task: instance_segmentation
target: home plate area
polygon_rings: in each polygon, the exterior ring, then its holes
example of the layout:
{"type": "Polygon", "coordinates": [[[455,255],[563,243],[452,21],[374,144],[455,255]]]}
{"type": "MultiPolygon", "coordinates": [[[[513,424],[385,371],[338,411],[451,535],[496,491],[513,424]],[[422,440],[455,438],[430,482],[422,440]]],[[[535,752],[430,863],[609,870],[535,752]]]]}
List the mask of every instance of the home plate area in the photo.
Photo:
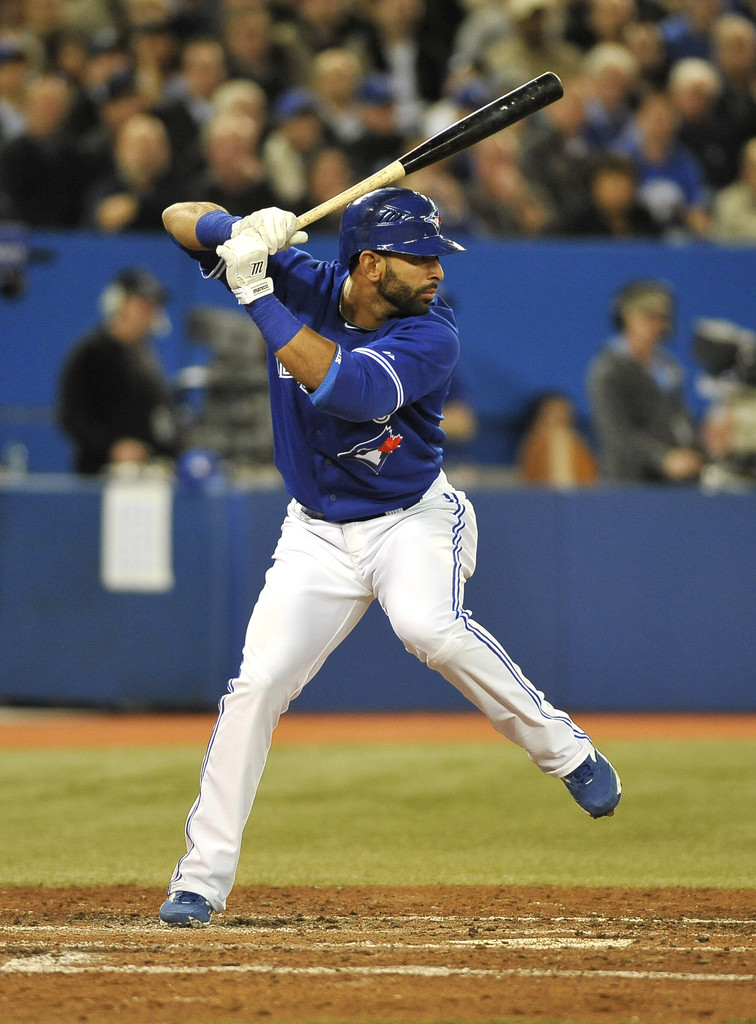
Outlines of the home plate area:
{"type": "Polygon", "coordinates": [[[129,1021],[210,1024],[233,1021],[308,1022],[489,1022],[509,1019],[587,1022],[727,1022],[753,1020],[756,985],[756,918],[752,890],[645,890],[471,887],[238,888],[232,895],[227,911],[203,929],[168,928],[156,920],[163,892],[128,887],[73,889],[10,888],[2,890],[3,922],[0,931],[0,1020],[9,1024],[129,1021]]]}

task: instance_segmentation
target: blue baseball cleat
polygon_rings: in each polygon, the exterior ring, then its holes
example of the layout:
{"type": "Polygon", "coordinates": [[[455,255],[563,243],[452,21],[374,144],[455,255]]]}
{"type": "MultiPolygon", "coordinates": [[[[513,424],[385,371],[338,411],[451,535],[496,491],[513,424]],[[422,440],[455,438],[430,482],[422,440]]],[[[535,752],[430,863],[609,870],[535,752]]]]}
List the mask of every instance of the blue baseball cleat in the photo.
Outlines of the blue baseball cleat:
{"type": "Polygon", "coordinates": [[[575,800],[584,811],[594,818],[612,815],[621,797],[622,788],[619,776],[608,760],[599,752],[592,748],[591,752],[584,762],[562,780],[575,800]]]}
{"type": "Polygon", "coordinates": [[[199,894],[187,891],[178,891],[171,894],[162,905],[159,912],[160,920],[169,925],[184,927],[199,926],[206,926],[210,922],[213,911],[209,902],[199,894]]]}

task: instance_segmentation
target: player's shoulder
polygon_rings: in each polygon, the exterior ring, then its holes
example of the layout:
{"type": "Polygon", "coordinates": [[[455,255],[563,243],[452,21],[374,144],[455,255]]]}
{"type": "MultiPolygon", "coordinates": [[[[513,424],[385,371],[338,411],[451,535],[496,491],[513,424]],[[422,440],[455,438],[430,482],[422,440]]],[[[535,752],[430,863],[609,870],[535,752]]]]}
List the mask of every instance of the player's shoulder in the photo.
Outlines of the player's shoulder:
{"type": "Polygon", "coordinates": [[[421,316],[397,318],[390,321],[366,347],[392,351],[395,357],[403,356],[409,359],[409,366],[419,361],[446,368],[450,373],[459,358],[460,342],[454,318],[448,306],[440,307],[434,305],[429,312],[421,316]]]}
{"type": "Polygon", "coordinates": [[[453,341],[458,343],[458,332],[454,316],[448,308],[444,311],[433,307],[430,311],[422,315],[391,318],[376,334],[376,340],[382,340],[391,337],[410,340],[420,343],[427,341],[438,343],[449,342],[453,341]]]}
{"type": "Polygon", "coordinates": [[[409,319],[406,323],[408,329],[412,331],[417,341],[421,342],[426,340],[436,348],[441,347],[448,348],[456,354],[459,350],[459,334],[454,314],[451,308],[441,299],[437,298],[430,310],[423,316],[409,319]]]}
{"type": "Polygon", "coordinates": [[[437,297],[428,314],[428,316],[437,328],[444,331],[458,339],[458,330],[455,316],[453,311],[449,305],[441,298],[437,297]]]}

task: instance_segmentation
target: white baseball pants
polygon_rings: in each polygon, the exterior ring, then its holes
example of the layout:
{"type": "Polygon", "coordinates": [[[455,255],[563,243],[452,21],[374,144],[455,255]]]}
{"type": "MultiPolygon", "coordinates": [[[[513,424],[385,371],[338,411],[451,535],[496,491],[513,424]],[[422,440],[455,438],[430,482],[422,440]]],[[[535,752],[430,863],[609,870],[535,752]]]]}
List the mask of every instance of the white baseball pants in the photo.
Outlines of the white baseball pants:
{"type": "Polygon", "coordinates": [[[250,813],[271,744],[273,730],[283,712],[377,598],[406,649],[440,673],[485,714],[496,731],[523,748],[542,771],[560,778],[577,768],[591,749],[589,737],[532,685],[494,637],[472,619],[463,606],[464,584],[475,568],[477,528],[474,510],[464,493],[451,487],[442,473],[420,502],[410,509],[361,522],[334,524],[309,518],[296,500],[290,503],[271,567],[249,622],[239,676],[229,683],[202,767],[200,791],[186,824],[187,852],[179,861],[168,891],[187,890],[203,895],[217,912],[223,909],[235,878],[244,826],[250,813]]]}

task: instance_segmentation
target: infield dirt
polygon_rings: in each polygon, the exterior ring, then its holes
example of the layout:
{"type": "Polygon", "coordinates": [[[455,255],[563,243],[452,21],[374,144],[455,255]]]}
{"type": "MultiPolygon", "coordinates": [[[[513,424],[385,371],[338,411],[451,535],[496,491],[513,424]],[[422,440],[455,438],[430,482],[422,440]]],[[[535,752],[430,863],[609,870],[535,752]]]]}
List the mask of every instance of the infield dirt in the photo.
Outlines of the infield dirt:
{"type": "Polygon", "coordinates": [[[240,888],[233,893],[228,910],[205,929],[168,929],[155,921],[163,892],[130,888],[64,890],[19,888],[1,891],[3,908],[0,1019],[8,1024],[70,1024],[74,1022],[162,1024],[251,1021],[306,1022],[489,1022],[498,1020],[678,1024],[753,1020],[756,971],[753,893],[721,890],[649,890],[466,887],[465,888],[240,888]]]}
{"type": "MultiPolygon", "coordinates": [[[[753,889],[648,889],[465,886],[461,887],[236,888],[225,911],[206,929],[168,929],[156,921],[163,890],[130,887],[57,889],[13,887],[0,890],[0,1024],[179,1024],[224,1024],[263,1021],[273,1024],[492,1024],[499,1021],[628,1024],[730,1024],[756,1021],[756,902],[753,889]]],[[[183,716],[180,730],[174,717],[18,713],[0,715],[0,746],[136,745],[172,742],[204,743],[212,726],[212,715],[183,716]]],[[[277,729],[277,742],[377,742],[449,738],[500,741],[484,720],[471,716],[290,716],[277,729]]],[[[579,717],[585,728],[606,738],[756,737],[756,716],[592,716],[579,717]]]]}

